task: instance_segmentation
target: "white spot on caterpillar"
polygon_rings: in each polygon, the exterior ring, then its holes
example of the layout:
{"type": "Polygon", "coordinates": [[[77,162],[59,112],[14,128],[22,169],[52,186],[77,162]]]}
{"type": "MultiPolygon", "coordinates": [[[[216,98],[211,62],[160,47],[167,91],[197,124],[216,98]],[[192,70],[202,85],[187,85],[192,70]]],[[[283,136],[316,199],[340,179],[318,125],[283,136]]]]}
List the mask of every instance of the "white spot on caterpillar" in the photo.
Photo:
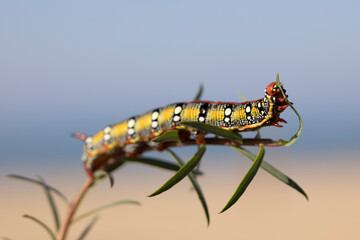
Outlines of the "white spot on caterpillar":
{"type": "Polygon", "coordinates": [[[246,109],[246,113],[250,113],[251,109],[250,106],[247,106],[246,109]]]}
{"type": "Polygon", "coordinates": [[[258,105],[258,108],[261,108],[261,103],[259,101],[258,105]]]}
{"type": "Polygon", "coordinates": [[[230,120],[229,116],[228,118],[227,116],[224,120],[225,122],[229,122],[230,120]]]}
{"type": "Polygon", "coordinates": [[[93,137],[87,137],[85,140],[86,145],[87,144],[91,144],[93,139],[91,138],[93,137]]]}
{"type": "Polygon", "coordinates": [[[112,127],[109,126],[105,127],[103,131],[105,134],[109,134],[111,132],[111,128],[112,127]]]}
{"type": "Polygon", "coordinates": [[[173,119],[174,122],[176,122],[180,121],[180,116],[174,116],[173,119]]]}
{"type": "Polygon", "coordinates": [[[232,112],[233,111],[229,108],[228,107],[225,111],[225,115],[228,116],[230,116],[232,112]]]}
{"type": "Polygon", "coordinates": [[[105,134],[107,135],[103,135],[105,136],[103,137],[105,141],[106,141],[110,140],[111,136],[109,134],[105,134]]]}
{"type": "Polygon", "coordinates": [[[174,114],[178,114],[182,111],[182,107],[181,106],[177,106],[174,110],[174,114]]]}
{"type": "Polygon", "coordinates": [[[152,113],[152,120],[157,120],[157,119],[159,115],[160,114],[156,111],[152,113]]]}
{"type": "Polygon", "coordinates": [[[158,127],[158,122],[157,121],[153,121],[151,125],[152,128],[154,128],[158,127]]]}
{"type": "Polygon", "coordinates": [[[251,116],[248,116],[247,119],[250,120],[252,119],[251,116]]]}
{"type": "Polygon", "coordinates": [[[201,116],[201,118],[200,116],[198,120],[200,121],[198,122],[204,122],[205,120],[205,118],[201,116]]]}
{"type": "Polygon", "coordinates": [[[128,122],[128,128],[133,128],[135,125],[135,120],[134,119],[130,119],[128,122]]]}
{"type": "Polygon", "coordinates": [[[132,135],[136,132],[135,131],[134,129],[128,129],[128,135],[132,135]]]}

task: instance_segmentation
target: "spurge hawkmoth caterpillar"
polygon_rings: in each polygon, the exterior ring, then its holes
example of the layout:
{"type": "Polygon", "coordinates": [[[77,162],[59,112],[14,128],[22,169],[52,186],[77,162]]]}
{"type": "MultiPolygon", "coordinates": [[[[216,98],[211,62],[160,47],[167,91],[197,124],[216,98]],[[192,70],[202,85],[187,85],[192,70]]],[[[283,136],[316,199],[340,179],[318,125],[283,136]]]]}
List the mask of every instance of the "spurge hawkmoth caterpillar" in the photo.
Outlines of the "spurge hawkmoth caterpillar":
{"type": "Polygon", "coordinates": [[[208,124],[237,132],[256,130],[265,126],[271,126],[282,127],[277,123],[286,121],[280,118],[280,113],[284,111],[288,106],[279,88],[275,82],[271,82],[267,87],[263,98],[253,101],[237,103],[231,102],[217,102],[203,101],[181,102],[168,105],[164,107],[154,109],[143,114],[129,118],[116,124],[107,126],[99,132],[92,136],[87,136],[77,133],[73,135],[78,138],[84,140],[84,148],[83,159],[86,169],[91,172],[95,170],[99,164],[100,159],[104,159],[104,156],[115,151],[120,151],[129,156],[136,155],[138,147],[143,144],[147,144],[155,149],[161,149],[160,144],[152,141],[152,139],[172,129],[181,129],[189,133],[196,139],[197,143],[203,143],[206,132],[202,132],[192,128],[180,124],[183,122],[199,122],[208,124]]]}

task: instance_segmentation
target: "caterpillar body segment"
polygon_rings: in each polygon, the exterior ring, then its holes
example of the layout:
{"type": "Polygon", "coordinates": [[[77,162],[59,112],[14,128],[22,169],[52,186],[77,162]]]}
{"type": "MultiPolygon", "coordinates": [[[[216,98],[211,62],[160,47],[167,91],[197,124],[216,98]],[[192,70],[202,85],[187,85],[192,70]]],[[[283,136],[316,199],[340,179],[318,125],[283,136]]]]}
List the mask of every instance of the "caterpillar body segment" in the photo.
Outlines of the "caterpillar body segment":
{"type": "Polygon", "coordinates": [[[104,161],[108,155],[119,152],[123,153],[126,156],[135,156],[139,147],[145,144],[155,149],[162,150],[162,143],[153,142],[152,139],[170,130],[176,129],[185,132],[184,136],[192,135],[200,145],[204,140],[205,132],[182,125],[181,122],[199,122],[208,124],[237,132],[256,130],[265,126],[272,126],[282,127],[277,122],[287,122],[280,118],[280,114],[288,106],[277,85],[274,82],[269,84],[265,91],[265,97],[254,101],[240,103],[200,101],[182,102],[171,104],[161,108],[157,108],[140,115],[129,118],[116,124],[107,126],[95,135],[84,137],[85,135],[77,134],[75,135],[84,140],[84,147],[83,160],[87,171],[91,172],[97,169],[99,162],[104,161]]]}

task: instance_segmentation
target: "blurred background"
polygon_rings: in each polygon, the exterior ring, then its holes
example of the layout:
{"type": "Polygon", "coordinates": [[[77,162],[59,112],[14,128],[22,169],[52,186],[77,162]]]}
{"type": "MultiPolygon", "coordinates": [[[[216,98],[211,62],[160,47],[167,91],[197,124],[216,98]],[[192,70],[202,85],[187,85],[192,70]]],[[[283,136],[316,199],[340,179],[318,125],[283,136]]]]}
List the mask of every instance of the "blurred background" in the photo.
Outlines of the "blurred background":
{"type": "MultiPolygon", "coordinates": [[[[1,1],[0,6],[0,131],[0,236],[15,239],[47,239],[47,233],[34,223],[21,217],[25,213],[35,216],[53,226],[49,209],[41,189],[27,183],[6,179],[6,175],[11,173],[34,177],[40,175],[72,199],[85,179],[81,163],[82,142],[70,137],[72,132],[95,133],[107,125],[169,103],[192,100],[201,83],[206,87],[202,100],[223,101],[241,101],[239,95],[244,95],[250,100],[262,98],[264,89],[280,72],[280,78],[291,100],[303,118],[304,130],[299,140],[292,147],[267,148],[265,159],[295,180],[309,195],[310,201],[261,170],[238,203],[224,214],[218,214],[236,188],[251,164],[246,158],[226,147],[209,146],[200,166],[206,174],[199,179],[209,206],[212,223],[207,227],[201,205],[186,179],[166,193],[154,198],[145,197],[164,183],[173,173],[137,164],[129,164],[115,174],[115,186],[111,189],[106,181],[91,190],[79,212],[83,212],[114,200],[129,199],[141,201],[141,206],[120,206],[104,212],[87,239],[231,239],[360,239],[360,188],[358,135],[360,72],[360,3],[356,1],[225,1],[67,1],[57,2],[35,1],[1,1]]],[[[298,130],[297,116],[288,108],[281,116],[289,122],[283,129],[273,127],[260,130],[263,137],[288,139],[298,130]]],[[[68,239],[74,239],[91,219],[87,219],[72,228],[68,239]]],[[[197,148],[185,147],[174,150],[187,161],[197,148]]],[[[171,160],[167,153],[154,153],[149,155],[171,160]]],[[[58,204],[63,215],[65,209],[60,200],[58,204]]],[[[252,137],[255,133],[246,133],[244,137],[252,137]]]]}

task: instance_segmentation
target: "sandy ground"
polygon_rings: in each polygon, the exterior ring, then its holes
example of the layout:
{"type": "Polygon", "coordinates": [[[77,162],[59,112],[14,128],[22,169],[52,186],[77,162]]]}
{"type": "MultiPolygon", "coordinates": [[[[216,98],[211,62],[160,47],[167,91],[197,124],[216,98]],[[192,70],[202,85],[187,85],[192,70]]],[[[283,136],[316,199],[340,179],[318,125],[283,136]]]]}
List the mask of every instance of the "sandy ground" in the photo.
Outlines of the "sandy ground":
{"type": "MultiPolygon", "coordinates": [[[[216,167],[212,164],[207,167],[205,162],[202,169],[207,173],[199,179],[208,202],[212,223],[207,227],[202,208],[195,194],[190,189],[190,183],[186,180],[160,196],[151,198],[145,197],[161,186],[172,174],[148,167],[145,172],[140,166],[127,166],[116,174],[116,182],[114,188],[110,189],[107,182],[102,182],[88,193],[79,213],[109,202],[125,199],[140,200],[141,206],[124,205],[107,210],[99,214],[100,218],[86,239],[215,239],[360,239],[360,173],[360,164],[356,163],[356,156],[328,156],[330,164],[313,164],[309,162],[296,166],[281,160],[276,165],[299,183],[309,195],[310,201],[306,201],[304,197],[261,170],[237,204],[223,214],[218,214],[238,185],[250,163],[245,161],[232,162],[225,166],[216,167]],[[346,163],[341,163],[341,157],[347,159],[346,163]]],[[[47,203],[40,188],[25,183],[12,180],[1,180],[0,237],[7,237],[14,240],[23,239],[49,239],[45,231],[29,220],[21,218],[24,213],[33,215],[54,226],[47,203]]],[[[83,180],[83,176],[73,176],[72,175],[47,179],[50,183],[61,188],[68,196],[73,196],[83,180]]],[[[70,232],[69,239],[75,239],[91,218],[87,218],[73,227],[70,232]]],[[[63,214],[65,209],[59,199],[58,204],[63,214]]]]}

